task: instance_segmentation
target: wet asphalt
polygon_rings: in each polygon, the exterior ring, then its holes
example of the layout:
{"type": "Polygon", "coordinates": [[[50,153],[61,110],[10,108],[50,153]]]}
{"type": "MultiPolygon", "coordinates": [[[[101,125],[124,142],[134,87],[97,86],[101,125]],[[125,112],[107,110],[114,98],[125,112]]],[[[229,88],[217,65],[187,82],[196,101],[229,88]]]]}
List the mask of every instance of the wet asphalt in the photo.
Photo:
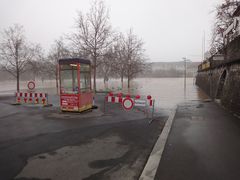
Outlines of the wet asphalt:
{"type": "Polygon", "coordinates": [[[161,161],[158,168],[155,180],[235,180],[240,179],[239,163],[240,161],[240,120],[215,103],[211,102],[194,101],[190,102],[179,104],[172,128],[165,147],[161,161]]]}
{"type": "MultiPolygon", "coordinates": [[[[93,169],[98,169],[97,173],[83,172],[88,175],[83,179],[111,179],[111,173],[116,172],[123,167],[131,167],[134,163],[133,172],[133,179],[138,179],[149,155],[163,127],[164,123],[167,117],[158,116],[150,125],[145,114],[138,109],[131,112],[127,112],[120,110],[118,105],[108,105],[105,113],[103,113],[103,107],[101,104],[103,96],[99,96],[96,101],[100,105],[98,109],[91,113],[91,115],[86,114],[82,116],[78,114],[61,113],[57,107],[50,107],[46,108],[29,106],[15,106],[10,104],[14,99],[7,97],[0,97],[0,180],[14,179],[24,168],[33,157],[43,153],[47,153],[53,156],[59,148],[75,146],[85,147],[95,139],[99,140],[116,136],[120,139],[116,143],[116,147],[108,154],[104,154],[104,158],[100,157],[96,154],[91,154],[91,149],[87,151],[89,158],[87,162],[81,162],[93,169]],[[121,157],[115,158],[110,157],[123,146],[122,145],[127,146],[127,151],[121,157]]],[[[35,180],[44,178],[34,177],[20,177],[15,179],[33,179],[35,180]]],[[[66,168],[71,167],[71,164],[65,164],[66,168]]],[[[56,162],[61,164],[61,159],[56,162]]],[[[77,171],[82,171],[80,166],[77,171]]],[[[43,179],[51,179],[47,177],[43,179]]],[[[40,160],[43,157],[39,156],[40,160]]],[[[129,175],[125,174],[126,178],[129,175]]]]}

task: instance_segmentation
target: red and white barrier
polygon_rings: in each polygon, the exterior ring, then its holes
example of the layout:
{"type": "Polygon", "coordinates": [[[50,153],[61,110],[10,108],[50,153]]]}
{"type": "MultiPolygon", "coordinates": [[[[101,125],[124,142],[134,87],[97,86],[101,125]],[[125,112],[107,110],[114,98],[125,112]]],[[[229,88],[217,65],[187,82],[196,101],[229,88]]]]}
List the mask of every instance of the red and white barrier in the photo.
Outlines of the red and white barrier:
{"type": "Polygon", "coordinates": [[[119,94],[115,95],[111,92],[105,97],[104,106],[104,113],[105,111],[105,102],[114,103],[121,103],[123,108],[128,111],[130,110],[135,106],[141,107],[145,107],[145,111],[142,111],[147,114],[147,118],[149,117],[149,113],[151,113],[151,119],[149,122],[150,124],[153,120],[154,116],[154,109],[155,100],[149,95],[148,94],[147,98],[139,96],[141,95],[134,96],[136,97],[132,97],[128,94],[124,98],[122,93],[117,93],[119,94]]]}
{"type": "Polygon", "coordinates": [[[36,104],[40,104],[47,105],[48,103],[48,94],[46,93],[41,93],[25,92],[16,92],[16,102],[19,103],[25,103],[36,104]]]}
{"type": "Polygon", "coordinates": [[[116,95],[114,95],[114,94],[110,92],[106,97],[106,101],[108,102],[115,103],[122,103],[124,106],[124,103],[123,103],[125,99],[131,99],[133,102],[133,106],[138,106],[145,107],[147,106],[152,107],[154,101],[150,95],[147,96],[147,99],[143,98],[141,100],[141,96],[138,95],[133,98],[132,99],[130,95],[126,95],[125,97],[122,97],[122,93],[120,93],[116,95]]]}

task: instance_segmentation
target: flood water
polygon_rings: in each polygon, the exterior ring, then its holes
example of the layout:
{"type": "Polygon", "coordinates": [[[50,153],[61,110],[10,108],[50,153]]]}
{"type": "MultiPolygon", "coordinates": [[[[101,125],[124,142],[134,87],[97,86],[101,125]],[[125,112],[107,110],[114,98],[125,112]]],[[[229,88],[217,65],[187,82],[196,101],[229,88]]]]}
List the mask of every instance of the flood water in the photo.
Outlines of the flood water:
{"type": "MultiPolygon", "coordinates": [[[[138,78],[131,81],[130,94],[135,95],[141,95],[142,97],[150,95],[155,99],[155,104],[156,108],[161,109],[170,109],[174,108],[177,104],[182,102],[186,100],[197,100],[207,98],[205,94],[195,85],[195,78],[187,78],[186,83],[186,91],[184,91],[184,78],[138,78]]],[[[97,90],[104,90],[107,88],[115,92],[120,92],[127,93],[128,91],[126,81],[124,81],[124,87],[125,88],[121,89],[121,81],[118,79],[110,79],[107,85],[103,83],[103,79],[97,79],[97,90]]],[[[49,80],[45,81],[37,81],[36,84],[37,91],[47,92],[51,94],[56,94],[55,84],[56,86],[55,80],[49,80]]],[[[2,95],[11,93],[14,94],[16,87],[16,82],[12,81],[6,82],[0,82],[0,94],[2,95]]],[[[20,89],[27,89],[27,82],[20,82],[20,89]]]]}
{"type": "MultiPolygon", "coordinates": [[[[177,105],[178,104],[186,100],[199,100],[206,99],[207,97],[195,84],[195,78],[187,78],[186,81],[186,90],[184,90],[184,79],[182,78],[137,78],[139,79],[135,79],[131,82],[130,93],[131,94],[145,96],[150,95],[154,98],[156,102],[155,104],[157,108],[166,109],[171,109],[177,105]]],[[[121,91],[125,93],[129,91],[126,87],[128,86],[125,82],[123,90],[119,90],[121,89],[121,84],[120,80],[110,80],[108,84],[108,88],[111,89],[116,92],[121,91]]],[[[103,89],[106,88],[103,83],[98,80],[98,85],[99,89],[103,89]]]]}

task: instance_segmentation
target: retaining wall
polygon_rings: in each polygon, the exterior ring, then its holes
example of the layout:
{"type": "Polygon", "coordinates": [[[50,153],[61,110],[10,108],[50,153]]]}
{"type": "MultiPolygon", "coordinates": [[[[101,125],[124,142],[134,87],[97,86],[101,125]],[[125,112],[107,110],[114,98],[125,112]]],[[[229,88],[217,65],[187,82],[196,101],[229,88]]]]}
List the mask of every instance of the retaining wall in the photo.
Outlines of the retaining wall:
{"type": "Polygon", "coordinates": [[[199,71],[196,77],[196,84],[206,93],[211,97],[215,99],[220,99],[223,106],[239,115],[240,115],[240,37],[234,41],[227,47],[224,49],[225,55],[225,60],[222,62],[211,62],[211,68],[205,70],[199,71]]]}

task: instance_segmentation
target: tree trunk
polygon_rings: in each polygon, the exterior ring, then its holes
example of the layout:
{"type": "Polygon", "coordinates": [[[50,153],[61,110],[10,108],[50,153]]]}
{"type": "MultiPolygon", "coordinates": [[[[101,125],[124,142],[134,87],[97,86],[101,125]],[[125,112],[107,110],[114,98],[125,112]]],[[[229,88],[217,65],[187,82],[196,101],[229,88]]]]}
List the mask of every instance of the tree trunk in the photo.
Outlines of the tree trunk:
{"type": "Polygon", "coordinates": [[[58,79],[58,66],[56,64],[56,74],[55,75],[56,79],[56,83],[57,95],[59,94],[59,90],[58,79]]]}
{"type": "Polygon", "coordinates": [[[121,86],[123,90],[123,72],[121,75],[121,86]]]}
{"type": "Polygon", "coordinates": [[[93,71],[94,75],[93,73],[94,77],[92,78],[94,78],[94,82],[93,89],[94,95],[96,92],[96,57],[94,57],[94,62],[93,69],[94,73],[93,71]]]}
{"type": "Polygon", "coordinates": [[[108,89],[108,78],[105,74],[104,76],[104,85],[105,89],[108,89]]]}
{"type": "Polygon", "coordinates": [[[19,82],[20,78],[19,62],[18,55],[18,44],[16,44],[15,54],[16,58],[15,56],[16,68],[16,72],[17,78],[16,76],[17,80],[17,92],[19,92],[20,88],[19,82]]]}
{"type": "Polygon", "coordinates": [[[56,85],[57,95],[59,91],[58,81],[58,77],[56,75],[56,85]]]}
{"type": "Polygon", "coordinates": [[[128,83],[128,91],[130,88],[130,70],[128,66],[128,75],[127,73],[128,77],[127,75],[128,83]]]}
{"type": "Polygon", "coordinates": [[[128,75],[128,90],[130,87],[130,77],[128,75]]]}
{"type": "Polygon", "coordinates": [[[16,76],[17,80],[17,91],[18,93],[20,89],[19,80],[20,78],[19,71],[17,68],[17,78],[16,76]]]}

